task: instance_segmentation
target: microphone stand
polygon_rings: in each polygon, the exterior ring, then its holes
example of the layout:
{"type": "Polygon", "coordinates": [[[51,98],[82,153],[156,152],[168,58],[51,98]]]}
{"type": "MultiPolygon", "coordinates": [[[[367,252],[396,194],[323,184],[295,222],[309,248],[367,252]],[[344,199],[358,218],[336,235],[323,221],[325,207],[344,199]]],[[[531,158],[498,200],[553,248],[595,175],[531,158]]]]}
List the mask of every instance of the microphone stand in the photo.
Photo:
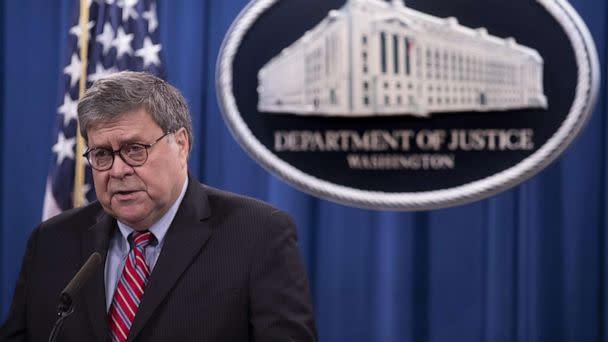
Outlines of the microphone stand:
{"type": "Polygon", "coordinates": [[[58,317],[53,326],[51,332],[49,336],[48,342],[54,342],[62,327],[64,320],[74,312],[73,306],[71,304],[71,299],[67,296],[63,296],[60,300],[60,304],[58,305],[57,314],[58,317]]]}

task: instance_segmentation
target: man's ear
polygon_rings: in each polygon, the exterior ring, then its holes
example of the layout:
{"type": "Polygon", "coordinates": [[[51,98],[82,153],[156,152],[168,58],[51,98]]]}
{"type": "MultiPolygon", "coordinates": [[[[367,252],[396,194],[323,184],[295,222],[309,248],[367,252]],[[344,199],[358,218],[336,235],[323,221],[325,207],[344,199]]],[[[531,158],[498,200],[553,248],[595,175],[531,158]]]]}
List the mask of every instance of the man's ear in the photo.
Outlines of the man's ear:
{"type": "Polygon", "coordinates": [[[182,128],[178,129],[174,134],[174,140],[178,147],[180,157],[183,157],[183,160],[186,161],[189,153],[190,145],[189,138],[186,129],[182,127],[182,128]]]}

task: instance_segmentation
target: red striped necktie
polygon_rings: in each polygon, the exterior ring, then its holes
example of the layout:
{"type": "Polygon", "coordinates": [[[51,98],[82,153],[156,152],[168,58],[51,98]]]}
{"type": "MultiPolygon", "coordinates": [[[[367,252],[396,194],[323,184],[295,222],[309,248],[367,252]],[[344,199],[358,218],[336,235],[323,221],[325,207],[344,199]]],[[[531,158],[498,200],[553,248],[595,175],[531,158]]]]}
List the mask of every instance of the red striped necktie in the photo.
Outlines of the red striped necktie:
{"type": "Polygon", "coordinates": [[[126,341],[129,331],[133,322],[150,273],[144,257],[144,249],[155,237],[148,231],[141,232],[133,232],[129,237],[132,246],[125,263],[122,273],[115,290],[113,300],[108,315],[111,341],[116,341],[121,342],[126,341]]]}

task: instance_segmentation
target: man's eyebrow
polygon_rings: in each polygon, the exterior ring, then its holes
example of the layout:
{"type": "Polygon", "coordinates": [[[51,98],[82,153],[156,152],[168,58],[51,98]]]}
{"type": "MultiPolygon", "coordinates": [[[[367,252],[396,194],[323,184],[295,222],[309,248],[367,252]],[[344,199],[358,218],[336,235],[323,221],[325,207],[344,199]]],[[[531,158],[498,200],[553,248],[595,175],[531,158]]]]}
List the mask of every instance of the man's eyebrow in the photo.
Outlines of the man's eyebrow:
{"type": "MultiPolygon", "coordinates": [[[[121,139],[118,146],[121,147],[128,144],[135,144],[133,143],[141,144],[145,144],[141,138],[137,137],[131,137],[127,139],[121,139]]],[[[103,148],[111,150],[113,149],[110,143],[106,142],[101,144],[89,146],[91,149],[98,148],[103,148]]]]}

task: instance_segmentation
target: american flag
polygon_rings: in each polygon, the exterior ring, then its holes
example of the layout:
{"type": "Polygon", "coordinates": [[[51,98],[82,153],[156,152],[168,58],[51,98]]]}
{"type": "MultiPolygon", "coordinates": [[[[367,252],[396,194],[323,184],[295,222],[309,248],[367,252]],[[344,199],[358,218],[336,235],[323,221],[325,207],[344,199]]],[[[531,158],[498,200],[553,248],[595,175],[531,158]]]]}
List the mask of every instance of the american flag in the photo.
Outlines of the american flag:
{"type": "MultiPolygon", "coordinates": [[[[96,80],[114,72],[123,70],[146,71],[161,77],[165,75],[161,55],[160,33],[158,29],[157,8],[154,0],[88,0],[84,2],[89,11],[89,20],[86,27],[89,31],[87,69],[87,88],[96,80]]],[[[63,91],[58,101],[56,125],[56,141],[52,147],[53,156],[46,185],[43,212],[43,219],[49,218],[63,211],[74,207],[75,158],[84,158],[76,154],[77,107],[79,92],[79,81],[81,73],[81,62],[79,41],[82,30],[79,24],[79,1],[75,1],[75,10],[67,44],[68,52],[65,66],[62,71],[62,83],[63,91]]],[[[84,160],[86,167],[84,181],[80,195],[81,202],[85,204],[95,199],[90,168],[84,160]]]]}

